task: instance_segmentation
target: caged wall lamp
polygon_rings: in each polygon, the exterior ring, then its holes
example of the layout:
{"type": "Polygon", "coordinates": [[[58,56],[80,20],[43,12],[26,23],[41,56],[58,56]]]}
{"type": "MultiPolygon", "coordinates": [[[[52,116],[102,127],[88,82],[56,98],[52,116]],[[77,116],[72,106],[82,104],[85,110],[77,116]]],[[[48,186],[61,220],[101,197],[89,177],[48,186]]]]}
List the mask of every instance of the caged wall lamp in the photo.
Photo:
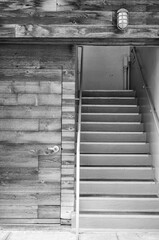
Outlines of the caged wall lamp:
{"type": "Polygon", "coordinates": [[[117,28],[121,30],[122,31],[126,30],[128,26],[128,10],[127,10],[123,8],[122,8],[118,10],[117,13],[117,28]]]}

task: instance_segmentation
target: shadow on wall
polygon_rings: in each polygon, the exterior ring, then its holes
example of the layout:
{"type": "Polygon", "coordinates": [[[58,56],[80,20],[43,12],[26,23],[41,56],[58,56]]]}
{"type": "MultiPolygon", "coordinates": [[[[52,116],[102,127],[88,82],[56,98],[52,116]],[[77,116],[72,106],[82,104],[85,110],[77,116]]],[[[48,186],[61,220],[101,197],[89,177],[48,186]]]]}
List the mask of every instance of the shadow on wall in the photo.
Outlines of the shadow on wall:
{"type": "MultiPolygon", "coordinates": [[[[141,75],[138,70],[136,66],[136,65],[135,61],[132,65],[131,69],[132,89],[136,89],[138,96],[140,100],[141,111],[143,114],[143,122],[145,123],[145,127],[147,134],[147,141],[150,142],[150,151],[152,155],[153,164],[155,172],[155,177],[159,182],[159,133],[157,130],[148,99],[145,90],[141,81],[141,75]]],[[[147,89],[150,95],[151,100],[158,119],[159,119],[159,80],[158,82],[159,76],[159,48],[157,47],[136,47],[137,54],[142,70],[145,82],[146,82],[147,89]]]]}
{"type": "Polygon", "coordinates": [[[123,79],[123,60],[125,56],[129,56],[130,47],[128,46],[84,46],[83,72],[83,89],[86,90],[90,89],[93,90],[123,90],[124,86],[123,79]]]}

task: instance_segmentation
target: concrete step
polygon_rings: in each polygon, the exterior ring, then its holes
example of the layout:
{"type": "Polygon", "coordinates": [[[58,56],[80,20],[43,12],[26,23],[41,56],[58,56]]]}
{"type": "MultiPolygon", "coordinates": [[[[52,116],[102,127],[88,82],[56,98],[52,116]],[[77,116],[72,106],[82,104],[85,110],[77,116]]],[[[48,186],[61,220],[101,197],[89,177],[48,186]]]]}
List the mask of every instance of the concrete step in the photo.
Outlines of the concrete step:
{"type": "Polygon", "coordinates": [[[141,114],[135,113],[82,113],[81,118],[82,121],[95,122],[140,122],[141,120],[141,114]]]}
{"type": "Polygon", "coordinates": [[[81,165],[84,166],[124,166],[151,166],[152,162],[152,160],[151,155],[147,154],[116,154],[112,153],[114,154],[81,154],[80,157],[81,165]]]}
{"type": "Polygon", "coordinates": [[[86,132],[81,132],[81,142],[143,142],[145,141],[146,143],[146,133],[144,132],[90,132],[84,131],[86,132]]]}
{"type": "Polygon", "coordinates": [[[106,91],[102,90],[83,90],[82,92],[82,96],[85,97],[135,97],[136,93],[135,91],[131,90],[104,90],[106,91]]]}
{"type": "Polygon", "coordinates": [[[80,211],[90,212],[109,212],[107,211],[116,212],[120,212],[124,211],[128,212],[130,211],[134,212],[138,211],[143,212],[155,212],[155,211],[159,212],[159,198],[155,197],[152,198],[148,197],[146,198],[142,196],[140,197],[120,197],[118,196],[114,197],[110,197],[104,196],[100,197],[95,196],[93,197],[80,197],[80,211]]]}
{"type": "Polygon", "coordinates": [[[126,180],[153,180],[154,178],[154,173],[152,167],[102,167],[104,166],[96,167],[92,166],[89,166],[85,167],[81,167],[80,170],[80,179],[83,180],[121,180],[119,179],[126,180]]]}
{"type": "MultiPolygon", "coordinates": [[[[148,212],[142,212],[144,213],[138,212],[132,212],[126,213],[128,212],[122,213],[124,212],[118,213],[114,213],[114,215],[111,211],[110,213],[105,213],[101,212],[97,213],[89,212],[90,213],[81,212],[80,215],[80,225],[79,223],[80,229],[101,229],[107,230],[105,229],[116,230],[120,229],[124,230],[133,229],[143,230],[154,229],[158,230],[159,222],[159,212],[150,213],[148,212]]],[[[75,216],[74,214],[72,221],[72,227],[75,228],[75,216]]]]}
{"type": "Polygon", "coordinates": [[[157,195],[158,193],[158,184],[157,184],[153,181],[127,181],[129,180],[121,181],[87,181],[82,181],[81,179],[80,184],[80,193],[81,195],[86,194],[102,195],[106,194],[124,195],[157,195]]]}
{"type": "Polygon", "coordinates": [[[88,105],[84,104],[86,105],[82,105],[82,113],[139,113],[139,106],[137,105],[88,105]]]}
{"type": "Polygon", "coordinates": [[[133,132],[144,131],[144,127],[142,123],[138,122],[81,122],[81,131],[101,131],[118,132],[133,132]]]}
{"type": "Polygon", "coordinates": [[[119,153],[123,154],[128,153],[137,154],[141,153],[141,154],[145,153],[149,153],[149,145],[148,143],[134,142],[130,143],[124,142],[81,142],[81,153],[92,153],[96,154],[101,153],[101,154],[106,153],[119,153]]]}
{"type": "Polygon", "coordinates": [[[93,104],[97,105],[102,104],[114,104],[133,105],[137,104],[137,99],[133,97],[82,97],[82,104],[93,104]]]}

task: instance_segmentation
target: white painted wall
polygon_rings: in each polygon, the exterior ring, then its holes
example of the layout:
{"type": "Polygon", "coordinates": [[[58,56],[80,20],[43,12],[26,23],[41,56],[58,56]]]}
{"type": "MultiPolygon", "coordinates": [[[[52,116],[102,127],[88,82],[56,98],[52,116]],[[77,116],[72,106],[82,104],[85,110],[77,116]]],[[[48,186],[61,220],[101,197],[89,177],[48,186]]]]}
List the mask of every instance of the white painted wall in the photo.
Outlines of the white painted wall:
{"type": "MultiPolygon", "coordinates": [[[[152,156],[153,160],[153,164],[155,168],[155,175],[157,180],[159,181],[159,135],[156,128],[154,119],[152,115],[150,106],[146,96],[145,91],[142,87],[141,78],[141,76],[135,64],[135,62],[132,66],[131,70],[132,88],[136,88],[138,95],[140,99],[141,109],[143,113],[146,130],[148,133],[148,140],[150,143],[150,149],[152,156]]],[[[159,118],[159,48],[157,47],[137,47],[137,55],[139,58],[143,73],[145,81],[146,81],[148,89],[150,93],[153,104],[156,112],[159,118]]]]}
{"type": "Polygon", "coordinates": [[[102,89],[109,90],[122,90],[123,88],[123,60],[124,56],[128,56],[130,47],[124,46],[84,46],[83,79],[83,89],[88,90],[88,89],[93,90],[104,90],[102,89]]]}

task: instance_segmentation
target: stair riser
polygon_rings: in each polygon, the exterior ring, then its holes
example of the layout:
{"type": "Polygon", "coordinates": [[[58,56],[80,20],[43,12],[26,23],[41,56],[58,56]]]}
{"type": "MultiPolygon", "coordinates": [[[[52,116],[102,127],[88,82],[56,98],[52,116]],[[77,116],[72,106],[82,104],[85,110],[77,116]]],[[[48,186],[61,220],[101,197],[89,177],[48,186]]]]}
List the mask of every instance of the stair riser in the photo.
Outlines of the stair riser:
{"type": "MultiPolygon", "coordinates": [[[[105,216],[101,216],[95,215],[97,216],[89,216],[91,215],[82,216],[81,214],[80,219],[80,228],[84,228],[101,229],[145,229],[154,229],[158,230],[159,222],[159,217],[144,216],[140,217],[136,216],[132,217],[124,216],[123,217],[117,216],[111,216],[107,215],[105,216]]],[[[74,219],[72,227],[74,228],[75,226],[75,219],[74,219]]]]}
{"type": "Polygon", "coordinates": [[[96,115],[90,114],[92,115],[86,114],[88,115],[84,114],[86,115],[82,115],[82,121],[95,122],[140,122],[141,120],[141,115],[102,115],[94,114],[96,115]]]}
{"type": "Polygon", "coordinates": [[[133,169],[133,170],[124,168],[123,169],[105,169],[101,167],[102,168],[95,169],[97,168],[81,168],[80,174],[80,178],[83,179],[93,179],[95,180],[100,179],[105,180],[114,179],[118,180],[123,179],[134,180],[132,179],[141,180],[153,180],[154,176],[153,170],[151,169],[142,169],[144,170],[136,169],[138,170],[133,169]]]}
{"type": "Polygon", "coordinates": [[[81,155],[81,165],[86,166],[94,165],[114,166],[149,166],[153,163],[152,162],[150,155],[145,156],[135,155],[115,155],[109,154],[111,155],[92,155],[86,154],[88,155],[81,155]]]}
{"type": "Polygon", "coordinates": [[[120,106],[121,107],[117,106],[119,107],[112,106],[114,107],[110,106],[102,107],[103,106],[98,107],[100,106],[82,106],[82,112],[85,113],[139,113],[139,107],[135,106],[134,107],[130,106],[131,107],[122,107],[120,106]]]}
{"type": "Polygon", "coordinates": [[[101,131],[118,132],[137,132],[141,131],[142,133],[143,129],[144,131],[143,124],[113,124],[109,123],[109,124],[100,123],[102,124],[90,123],[82,123],[81,127],[81,131],[101,131]]]}
{"type": "Polygon", "coordinates": [[[132,182],[129,183],[125,182],[121,183],[116,181],[117,182],[110,183],[112,182],[85,182],[85,181],[80,183],[80,188],[81,194],[111,194],[116,195],[120,194],[129,195],[136,195],[134,194],[141,195],[154,195],[158,193],[157,185],[149,183],[144,183],[136,182],[138,183],[132,182]]]}
{"type": "Polygon", "coordinates": [[[133,105],[137,104],[137,100],[135,98],[129,99],[123,99],[125,98],[121,99],[123,98],[119,99],[110,99],[106,98],[108,99],[91,98],[83,98],[82,100],[82,104],[96,104],[94,105],[98,104],[97,105],[103,104],[107,105],[112,104],[130,105],[128,104],[133,105]]]}
{"type": "Polygon", "coordinates": [[[102,199],[98,198],[93,199],[87,198],[80,198],[80,211],[90,211],[94,212],[101,211],[107,212],[108,211],[115,212],[126,211],[130,211],[139,212],[137,211],[146,212],[152,212],[159,211],[159,199],[155,200],[156,199],[121,199],[115,198],[117,199],[105,198],[102,199]]]}
{"type": "Polygon", "coordinates": [[[82,96],[85,97],[135,97],[135,95],[136,95],[134,91],[83,91],[82,96]]]}
{"type": "Polygon", "coordinates": [[[115,134],[109,133],[100,133],[98,132],[94,133],[90,133],[86,132],[88,133],[81,133],[81,141],[86,142],[142,142],[146,141],[146,135],[145,133],[141,134],[137,134],[133,133],[134,134],[129,133],[125,134],[119,133],[113,133],[115,134]]]}
{"type": "Polygon", "coordinates": [[[81,153],[95,153],[93,154],[102,153],[136,153],[149,153],[149,144],[137,145],[130,144],[132,145],[126,144],[121,144],[121,146],[119,142],[119,144],[108,144],[104,143],[99,145],[99,144],[94,143],[88,144],[90,143],[86,144],[81,143],[81,153]]]}

